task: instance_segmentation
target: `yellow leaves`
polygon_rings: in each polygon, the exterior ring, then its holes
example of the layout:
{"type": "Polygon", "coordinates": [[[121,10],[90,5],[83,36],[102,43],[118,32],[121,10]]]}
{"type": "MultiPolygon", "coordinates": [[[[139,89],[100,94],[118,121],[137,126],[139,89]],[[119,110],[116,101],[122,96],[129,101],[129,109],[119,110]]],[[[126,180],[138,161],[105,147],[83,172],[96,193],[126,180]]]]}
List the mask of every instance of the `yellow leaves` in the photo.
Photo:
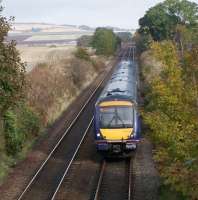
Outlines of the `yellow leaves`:
{"type": "MultiPolygon", "coordinates": [[[[189,83],[188,77],[180,66],[176,50],[173,43],[167,41],[162,43],[154,42],[151,46],[151,52],[155,59],[163,63],[162,71],[148,83],[150,88],[149,93],[146,94],[147,104],[143,116],[145,123],[149,125],[152,133],[152,138],[156,145],[155,159],[158,163],[158,166],[161,174],[165,179],[167,184],[169,184],[175,189],[190,197],[192,199],[196,199],[198,196],[198,178],[192,178],[198,176],[197,169],[198,171],[198,162],[193,162],[193,164],[188,166],[184,164],[190,160],[190,161],[197,157],[198,153],[198,117],[197,108],[195,104],[196,89],[194,91],[195,83],[192,87],[189,83]],[[182,79],[185,74],[186,76],[186,81],[182,79]]],[[[193,51],[195,52],[188,54],[186,58],[192,69],[196,65],[197,67],[198,60],[198,49],[193,51]]],[[[143,76],[147,76],[146,72],[143,76]]],[[[191,72],[193,70],[187,69],[191,72]]]]}
{"type": "Polygon", "coordinates": [[[170,41],[165,41],[161,42],[153,42],[151,45],[151,50],[153,54],[153,56],[157,58],[160,61],[166,66],[178,66],[179,62],[178,63],[178,58],[176,48],[172,42],[170,41]]]}
{"type": "Polygon", "coordinates": [[[188,65],[189,71],[190,69],[193,70],[198,70],[198,46],[194,46],[191,51],[186,52],[185,57],[186,64],[188,65]]]}

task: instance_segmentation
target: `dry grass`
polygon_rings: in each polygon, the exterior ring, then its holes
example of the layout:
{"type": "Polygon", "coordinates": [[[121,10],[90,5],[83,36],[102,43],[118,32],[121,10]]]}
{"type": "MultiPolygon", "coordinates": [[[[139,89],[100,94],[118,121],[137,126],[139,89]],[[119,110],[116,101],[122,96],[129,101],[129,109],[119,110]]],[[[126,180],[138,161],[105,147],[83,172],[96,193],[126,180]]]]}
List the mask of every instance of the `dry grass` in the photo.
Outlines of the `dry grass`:
{"type": "MultiPolygon", "coordinates": [[[[63,112],[75,97],[95,78],[98,72],[95,66],[90,62],[85,61],[74,58],[68,59],[64,59],[58,62],[54,63],[47,63],[39,64],[27,75],[27,79],[29,83],[30,87],[28,89],[28,101],[31,107],[33,107],[40,115],[43,121],[44,125],[52,122],[63,112]]],[[[96,64],[99,65],[99,63],[96,64]]]]}
{"type": "Polygon", "coordinates": [[[27,94],[28,101],[30,106],[35,109],[37,113],[39,113],[42,118],[43,124],[45,125],[54,121],[66,108],[71,102],[79,93],[82,90],[90,83],[103,68],[107,64],[105,58],[100,58],[96,56],[92,56],[90,61],[81,60],[76,58],[73,53],[76,47],[50,47],[21,47],[23,61],[28,61],[29,65],[32,63],[31,70],[26,70],[30,72],[26,75],[29,85],[27,94]]]}
{"type": "MultiPolygon", "coordinates": [[[[59,40],[57,41],[62,40],[75,40],[79,38],[83,35],[85,34],[84,32],[80,33],[81,32],[73,32],[73,34],[47,34],[47,33],[44,35],[34,35],[26,39],[25,41],[52,41],[50,40],[54,41],[59,40]]],[[[86,36],[87,35],[93,35],[93,32],[86,32],[86,36]]]]}
{"type": "Polygon", "coordinates": [[[22,61],[27,63],[27,69],[26,67],[27,72],[30,72],[37,64],[42,63],[47,61],[49,62],[53,62],[54,59],[56,62],[59,61],[64,58],[64,59],[67,58],[71,57],[72,52],[76,49],[75,48],[74,46],[60,46],[56,47],[40,46],[32,46],[34,47],[28,46],[24,46],[20,45],[16,47],[19,51],[20,52],[22,61]]]}
{"type": "MultiPolygon", "coordinates": [[[[91,61],[87,61],[75,58],[74,56],[67,58],[63,53],[63,56],[57,55],[50,51],[44,62],[37,64],[30,72],[26,74],[26,79],[28,84],[27,89],[27,98],[26,102],[27,106],[32,108],[30,109],[40,116],[41,121],[39,121],[42,126],[43,127],[54,122],[68,106],[87,85],[90,84],[100,71],[104,69],[105,65],[104,63],[105,59],[100,59],[97,57],[91,58],[91,61]],[[60,56],[59,60],[56,56],[60,56]]],[[[15,165],[19,160],[24,158],[27,154],[27,153],[31,148],[33,142],[39,135],[38,133],[33,135],[32,136],[28,130],[28,137],[24,145],[22,152],[15,158],[6,155],[5,146],[4,136],[3,131],[2,120],[0,120],[0,186],[5,179],[11,167],[15,165]]]]}

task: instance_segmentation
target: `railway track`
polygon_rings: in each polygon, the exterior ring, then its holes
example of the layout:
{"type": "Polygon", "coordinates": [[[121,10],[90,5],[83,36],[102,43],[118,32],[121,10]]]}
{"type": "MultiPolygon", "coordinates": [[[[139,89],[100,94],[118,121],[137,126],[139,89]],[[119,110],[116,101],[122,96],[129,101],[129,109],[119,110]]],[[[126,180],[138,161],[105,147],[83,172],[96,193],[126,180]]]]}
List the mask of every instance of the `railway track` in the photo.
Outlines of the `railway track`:
{"type": "Polygon", "coordinates": [[[132,193],[133,188],[132,181],[132,158],[129,158],[125,160],[113,161],[109,161],[103,160],[102,165],[101,163],[101,168],[99,176],[98,181],[93,200],[107,200],[111,199],[116,200],[132,200],[132,193]]]}
{"type": "MultiPolygon", "coordinates": [[[[109,161],[104,159],[102,162],[100,171],[99,175],[96,189],[95,189],[93,197],[91,197],[91,200],[107,200],[111,199],[116,200],[132,200],[133,198],[133,176],[132,171],[133,157],[131,157],[124,160],[109,161]]],[[[135,60],[135,46],[131,46],[125,53],[124,58],[129,59],[135,60]]]]}
{"type": "MultiPolygon", "coordinates": [[[[81,109],[75,118],[71,123],[53,149],[32,178],[23,191],[17,199],[18,200],[40,200],[55,199],[57,193],[73,161],[79,150],[81,145],[89,130],[92,125],[93,117],[93,113],[94,105],[98,96],[104,87],[113,69],[106,75],[106,76],[98,85],[92,94],[81,109]]],[[[118,60],[128,57],[130,49],[124,49],[118,57],[118,60]]]]}
{"type": "MultiPolygon", "coordinates": [[[[82,200],[87,199],[93,200],[98,199],[103,199],[100,194],[102,190],[103,182],[107,178],[103,178],[105,170],[107,175],[106,166],[106,161],[103,162],[100,172],[100,159],[98,159],[97,163],[92,164],[93,159],[91,156],[91,151],[95,153],[92,145],[94,142],[93,134],[93,130],[90,130],[91,139],[87,139],[91,142],[85,142],[84,146],[81,147],[81,151],[71,165],[70,169],[67,172],[67,176],[64,176],[52,198],[53,200],[82,199],[82,200]],[[86,154],[85,158],[81,158],[84,157],[80,154],[86,154]],[[89,173],[86,175],[83,173],[89,173]],[[97,174],[100,174],[98,178],[97,174]],[[97,187],[95,193],[95,187],[97,187]]],[[[115,168],[118,174],[114,174],[117,180],[112,180],[111,181],[112,177],[106,176],[109,181],[109,186],[113,186],[111,182],[118,183],[117,187],[114,183],[114,193],[112,189],[106,189],[113,192],[109,195],[103,194],[104,199],[132,199],[132,173],[131,171],[132,167],[132,163],[131,159],[120,162],[110,163],[110,165],[107,169],[110,170],[115,168]],[[120,178],[124,182],[120,190],[120,183],[120,178]],[[122,195],[119,197],[113,197],[112,194],[117,195],[122,195]]],[[[133,49],[130,48],[125,51],[121,57],[125,59],[132,58],[133,49]]]]}

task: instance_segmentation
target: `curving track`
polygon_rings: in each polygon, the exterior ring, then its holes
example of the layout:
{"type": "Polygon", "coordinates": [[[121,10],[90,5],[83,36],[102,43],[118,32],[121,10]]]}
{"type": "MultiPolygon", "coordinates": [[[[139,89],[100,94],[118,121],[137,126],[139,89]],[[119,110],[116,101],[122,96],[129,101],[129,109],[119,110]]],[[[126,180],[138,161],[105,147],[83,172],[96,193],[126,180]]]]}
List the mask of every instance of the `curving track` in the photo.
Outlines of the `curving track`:
{"type": "MultiPolygon", "coordinates": [[[[76,117],[72,122],[61,138],[55,146],[51,152],[30,181],[24,190],[18,198],[18,200],[40,200],[55,199],[57,193],[76,155],[84,139],[89,131],[90,127],[92,126],[94,105],[96,101],[98,96],[104,87],[113,69],[106,75],[106,76],[99,84],[94,91],[80,111],[76,117]]],[[[131,48],[123,50],[118,56],[118,60],[125,58],[131,57],[131,48]]]]}

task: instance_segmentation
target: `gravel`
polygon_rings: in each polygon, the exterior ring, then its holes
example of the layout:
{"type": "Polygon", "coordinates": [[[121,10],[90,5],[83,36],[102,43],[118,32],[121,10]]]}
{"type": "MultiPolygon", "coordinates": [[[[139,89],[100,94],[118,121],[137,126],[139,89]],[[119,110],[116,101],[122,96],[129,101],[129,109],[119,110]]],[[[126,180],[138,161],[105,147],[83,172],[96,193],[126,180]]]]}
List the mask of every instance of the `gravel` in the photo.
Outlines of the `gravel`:
{"type": "Polygon", "coordinates": [[[134,178],[134,200],[158,200],[158,191],[160,184],[159,179],[159,175],[155,167],[154,160],[153,162],[152,155],[152,150],[153,148],[151,142],[147,139],[144,138],[139,145],[137,149],[137,151],[135,155],[133,168],[134,178]]]}

